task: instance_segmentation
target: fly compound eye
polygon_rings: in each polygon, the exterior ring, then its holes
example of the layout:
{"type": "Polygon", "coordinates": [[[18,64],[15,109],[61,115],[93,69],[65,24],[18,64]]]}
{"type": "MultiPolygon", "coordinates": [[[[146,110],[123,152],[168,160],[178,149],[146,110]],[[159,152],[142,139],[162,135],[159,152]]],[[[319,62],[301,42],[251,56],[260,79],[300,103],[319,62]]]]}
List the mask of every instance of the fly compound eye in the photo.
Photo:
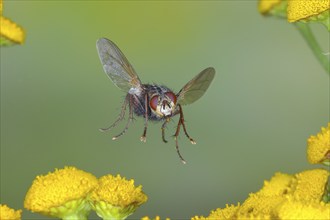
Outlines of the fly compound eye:
{"type": "Polygon", "coordinates": [[[155,96],[153,96],[150,100],[149,104],[151,108],[155,111],[157,110],[159,96],[157,95],[155,96]]]}
{"type": "Polygon", "coordinates": [[[166,96],[171,99],[171,100],[174,104],[175,106],[177,99],[176,95],[172,92],[168,92],[164,94],[166,95],[166,96]]]}

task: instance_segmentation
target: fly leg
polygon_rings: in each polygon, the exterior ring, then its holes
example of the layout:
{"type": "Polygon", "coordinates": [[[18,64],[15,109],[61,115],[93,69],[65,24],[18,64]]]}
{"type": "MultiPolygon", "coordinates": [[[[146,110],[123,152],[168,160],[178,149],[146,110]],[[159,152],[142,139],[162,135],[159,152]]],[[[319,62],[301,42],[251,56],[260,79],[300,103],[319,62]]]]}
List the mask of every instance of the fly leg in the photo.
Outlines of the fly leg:
{"type": "Polygon", "coordinates": [[[129,125],[133,120],[133,113],[132,106],[131,101],[132,103],[131,97],[132,96],[128,95],[128,99],[129,111],[129,118],[123,131],[117,135],[112,138],[112,140],[116,140],[117,139],[121,136],[125,134],[128,129],[129,125]]]}
{"type": "Polygon", "coordinates": [[[121,108],[121,111],[118,117],[115,122],[108,127],[106,128],[102,128],[98,129],[102,132],[105,132],[116,126],[120,121],[122,121],[125,115],[127,105],[129,104],[129,94],[126,95],[128,96],[126,96],[121,108]]]}
{"type": "Polygon", "coordinates": [[[162,131],[162,139],[164,143],[165,143],[169,142],[165,139],[165,131],[166,125],[170,120],[170,118],[166,118],[163,124],[162,125],[161,129],[162,131]]]}
{"type": "Polygon", "coordinates": [[[180,120],[184,130],[185,134],[189,140],[190,140],[191,144],[196,144],[196,142],[191,138],[187,132],[186,127],[184,121],[184,117],[181,105],[177,105],[179,106],[180,116],[180,120]]]}
{"type": "Polygon", "coordinates": [[[182,114],[181,107],[179,107],[180,109],[180,119],[179,119],[176,131],[174,135],[175,140],[176,144],[176,150],[178,155],[181,160],[182,163],[185,164],[186,164],[186,162],[182,156],[179,150],[178,140],[179,132],[180,134],[180,129],[182,122],[181,118],[182,118],[183,115],[182,114]]]}
{"type": "Polygon", "coordinates": [[[149,95],[145,94],[145,118],[144,131],[141,137],[140,138],[140,139],[142,142],[146,142],[146,135],[148,123],[148,96],[149,95]]]}

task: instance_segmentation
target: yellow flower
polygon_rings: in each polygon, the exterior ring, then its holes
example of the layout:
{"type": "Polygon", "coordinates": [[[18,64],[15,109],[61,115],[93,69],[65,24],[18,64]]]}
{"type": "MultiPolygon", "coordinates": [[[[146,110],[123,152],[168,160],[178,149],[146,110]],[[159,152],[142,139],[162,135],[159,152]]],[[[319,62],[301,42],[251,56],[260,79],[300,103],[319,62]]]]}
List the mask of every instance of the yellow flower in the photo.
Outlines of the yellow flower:
{"type": "Polygon", "coordinates": [[[258,9],[261,14],[266,15],[272,15],[280,17],[286,17],[287,0],[259,0],[258,9]]]}
{"type": "Polygon", "coordinates": [[[90,198],[93,209],[96,211],[98,215],[104,219],[123,219],[132,214],[139,206],[147,201],[147,197],[142,191],[142,186],[134,187],[134,180],[127,180],[119,175],[115,177],[111,175],[107,175],[100,178],[98,187],[93,191],[90,198]]]}
{"type": "Polygon", "coordinates": [[[97,178],[91,174],[73,167],[66,167],[63,169],[56,169],[54,173],[49,173],[44,176],[37,176],[27,193],[25,198],[24,205],[26,209],[46,215],[65,219],[76,218],[81,219],[85,219],[91,208],[86,198],[89,194],[97,185],[97,178]]]}
{"type": "Polygon", "coordinates": [[[320,163],[324,163],[329,164],[330,154],[330,123],[328,123],[328,127],[326,128],[321,127],[321,132],[316,135],[318,136],[312,136],[307,140],[308,144],[307,153],[308,161],[313,164],[320,163]]]}
{"type": "MultiPolygon", "coordinates": [[[[237,206],[227,206],[223,209],[217,209],[211,213],[208,217],[198,216],[191,218],[191,220],[231,219],[236,220],[260,219],[264,220],[271,219],[326,219],[325,216],[329,219],[330,208],[330,204],[326,204],[322,201],[324,195],[327,191],[326,188],[330,172],[323,169],[316,169],[312,170],[307,170],[294,175],[290,175],[282,173],[277,173],[272,177],[270,181],[265,181],[262,189],[255,193],[251,193],[248,198],[244,201],[242,205],[238,204],[237,206]]],[[[323,200],[328,202],[328,199],[323,200]]]]}
{"type": "Polygon", "coordinates": [[[3,17],[2,15],[2,11],[3,5],[2,0],[0,0],[0,45],[9,45],[11,41],[12,42],[22,44],[24,41],[25,37],[25,33],[23,29],[18,25],[7,18],[3,17]]]}
{"type": "Polygon", "coordinates": [[[325,16],[321,14],[324,12],[328,13],[328,11],[330,7],[330,0],[288,0],[288,9],[287,7],[288,21],[291,22],[295,22],[295,21],[307,19],[313,17],[313,18],[317,18],[317,16],[325,16]]]}
{"type": "Polygon", "coordinates": [[[299,200],[292,199],[288,199],[287,201],[282,204],[278,208],[278,215],[279,219],[291,220],[304,219],[329,219],[330,217],[330,203],[326,204],[323,202],[312,201],[308,202],[303,202],[299,200]]]}
{"type": "Polygon", "coordinates": [[[294,191],[292,195],[295,198],[300,200],[301,201],[305,200],[308,201],[310,200],[321,201],[323,196],[325,192],[325,188],[327,185],[329,175],[329,171],[322,169],[313,169],[315,170],[310,170],[304,171],[295,175],[296,179],[296,183],[294,187],[294,191]]]}
{"type": "Polygon", "coordinates": [[[282,0],[260,0],[258,5],[258,9],[261,14],[267,14],[269,12],[275,7],[280,4],[282,0]]]}
{"type": "MultiPolygon", "coordinates": [[[[0,220],[20,220],[21,218],[21,214],[22,210],[19,210],[15,211],[15,210],[10,208],[6,205],[4,205],[0,204],[0,220]]],[[[0,6],[1,8],[1,4],[0,6]]]]}

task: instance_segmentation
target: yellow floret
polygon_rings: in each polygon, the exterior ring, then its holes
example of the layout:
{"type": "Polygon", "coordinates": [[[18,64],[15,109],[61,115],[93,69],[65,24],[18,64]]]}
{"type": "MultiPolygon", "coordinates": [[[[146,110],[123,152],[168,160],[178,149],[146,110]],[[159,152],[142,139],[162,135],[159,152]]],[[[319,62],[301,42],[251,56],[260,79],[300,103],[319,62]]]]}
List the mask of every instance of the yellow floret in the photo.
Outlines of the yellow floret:
{"type": "Polygon", "coordinates": [[[15,210],[10,208],[6,205],[0,204],[0,220],[21,220],[21,214],[22,210],[15,210]]]}
{"type": "Polygon", "coordinates": [[[287,10],[288,20],[290,22],[294,22],[299,20],[306,19],[310,17],[318,15],[330,9],[330,0],[288,0],[288,6],[287,10]]]}
{"type": "Polygon", "coordinates": [[[88,194],[97,186],[97,181],[96,177],[91,174],[73,167],[66,167],[63,169],[56,169],[55,172],[42,176],[37,176],[29,190],[25,198],[24,207],[34,212],[42,213],[47,215],[56,216],[61,215],[60,211],[64,208],[68,210],[71,206],[76,207],[85,206],[85,199],[88,194]],[[56,210],[56,207],[63,207],[59,210],[56,210]]]}
{"type": "Polygon", "coordinates": [[[329,123],[327,128],[321,128],[321,132],[316,135],[318,136],[312,136],[307,140],[308,144],[307,153],[308,161],[313,164],[325,162],[329,160],[330,154],[330,123],[329,123]]]}

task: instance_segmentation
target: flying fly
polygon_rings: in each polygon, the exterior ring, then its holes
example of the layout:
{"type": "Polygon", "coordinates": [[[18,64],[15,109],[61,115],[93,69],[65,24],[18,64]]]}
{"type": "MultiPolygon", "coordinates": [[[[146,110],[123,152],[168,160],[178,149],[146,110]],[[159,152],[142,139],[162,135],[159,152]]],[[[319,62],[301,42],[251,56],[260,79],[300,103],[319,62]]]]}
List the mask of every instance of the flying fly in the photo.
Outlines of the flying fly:
{"type": "Polygon", "coordinates": [[[149,120],[154,121],[162,121],[161,132],[162,130],[162,139],[166,144],[165,133],[166,125],[174,115],[179,115],[179,119],[174,137],[176,144],[176,150],[182,162],[186,163],[179,150],[178,139],[181,127],[181,125],[185,134],[192,144],[197,144],[189,135],[186,129],[182,107],[184,105],[191,104],[200,98],[207,90],[215,75],[215,69],[211,67],[205,69],[197,75],[191,80],[177,93],[163,85],[151,84],[142,84],[133,67],[118,47],[111,41],[105,38],[100,38],[96,44],[98,53],[105,72],[117,87],[127,93],[120,112],[119,116],[113,124],[106,128],[101,128],[100,131],[107,131],[114,127],[124,119],[127,108],[129,113],[128,120],[125,127],[122,132],[112,138],[114,140],[125,134],[129,126],[133,119],[133,115],[144,117],[144,129],[140,140],[146,143],[146,137],[149,120]]]}

